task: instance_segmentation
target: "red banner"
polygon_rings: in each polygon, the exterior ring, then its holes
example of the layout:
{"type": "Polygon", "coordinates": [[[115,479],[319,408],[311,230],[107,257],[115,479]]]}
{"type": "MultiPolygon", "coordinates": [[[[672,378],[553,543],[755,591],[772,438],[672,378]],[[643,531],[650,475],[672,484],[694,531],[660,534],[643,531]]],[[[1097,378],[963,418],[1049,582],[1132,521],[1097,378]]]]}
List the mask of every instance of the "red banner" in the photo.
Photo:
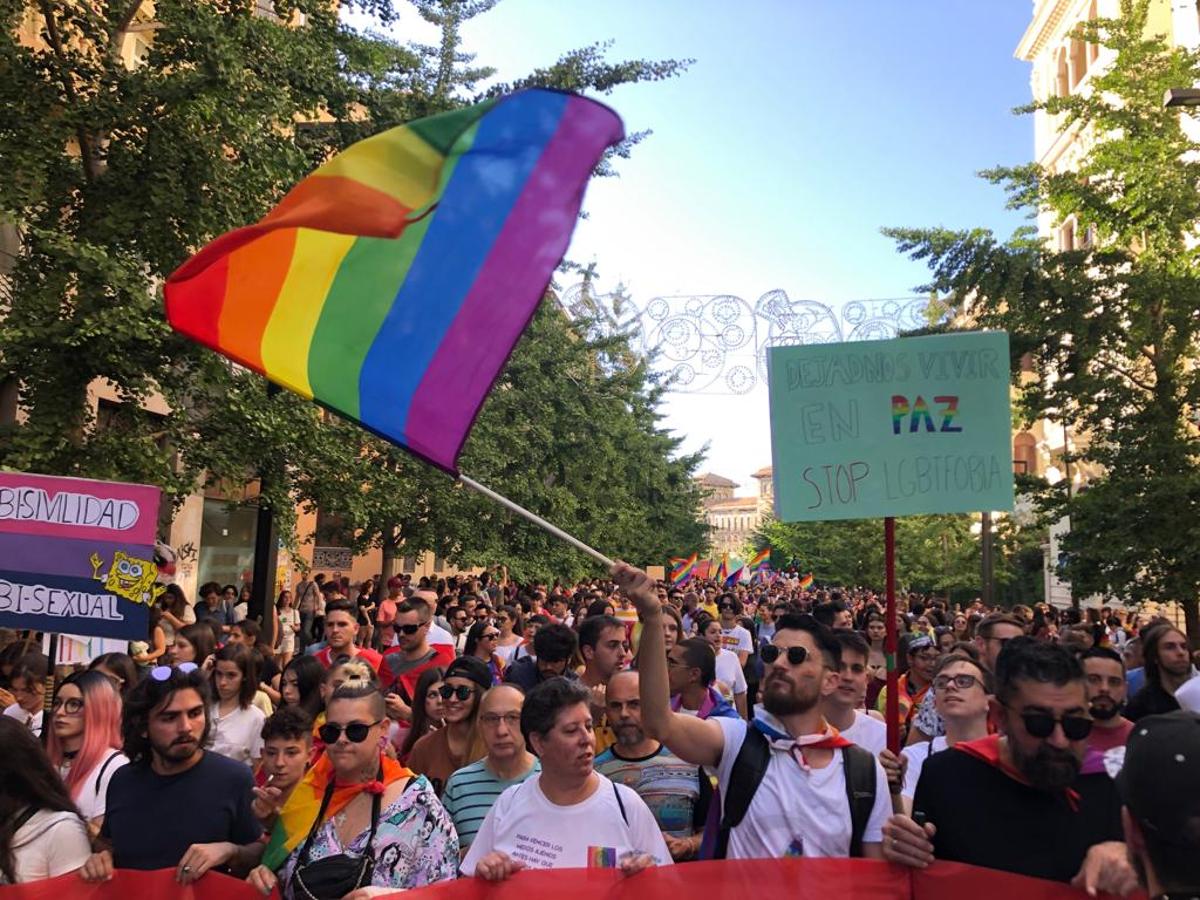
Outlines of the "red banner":
{"type": "MultiPolygon", "coordinates": [[[[1083,900],[1089,896],[1066,885],[943,861],[925,870],[913,870],[877,861],[837,859],[785,859],[696,862],[652,869],[627,879],[611,869],[524,871],[497,885],[470,877],[421,889],[423,900],[561,900],[568,895],[572,900],[658,900],[662,897],[703,897],[707,900],[744,900],[749,897],[826,900],[831,897],[859,900],[989,900],[1083,900]]],[[[89,886],[73,875],[18,886],[0,887],[0,900],[125,900],[132,896],[142,900],[263,900],[262,896],[243,881],[211,873],[192,886],[182,887],[174,881],[174,869],[154,872],[118,871],[110,882],[89,886]]]]}

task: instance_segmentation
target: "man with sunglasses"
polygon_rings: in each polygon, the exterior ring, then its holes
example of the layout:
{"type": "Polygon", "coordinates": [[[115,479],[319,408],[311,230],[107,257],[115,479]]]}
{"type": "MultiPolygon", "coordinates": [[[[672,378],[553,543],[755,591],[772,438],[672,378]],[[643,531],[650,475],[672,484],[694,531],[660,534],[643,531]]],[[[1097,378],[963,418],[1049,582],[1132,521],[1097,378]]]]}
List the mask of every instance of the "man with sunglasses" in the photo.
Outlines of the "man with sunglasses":
{"type": "Polygon", "coordinates": [[[773,642],[761,649],[766,674],[762,684],[762,709],[753,722],[713,717],[702,720],[670,710],[661,608],[653,590],[653,582],[642,570],[617,562],[612,575],[636,604],[644,622],[639,660],[640,694],[643,729],[683,760],[715,769],[723,801],[723,816],[713,853],[716,858],[844,857],[853,855],[880,858],[881,828],[891,808],[885,772],[877,759],[841,736],[822,716],[821,701],[837,688],[840,649],[829,630],[810,617],[786,615],[779,620],[773,642]]]}
{"type": "Polygon", "coordinates": [[[177,667],[159,666],[129,692],[123,707],[124,752],[131,762],[114,773],[108,789],[106,814],[98,844],[100,851],[92,855],[81,871],[81,877],[88,882],[108,881],[115,868],[146,870],[174,868],[177,882],[187,886],[212,870],[244,875],[256,865],[263,852],[262,829],[252,810],[253,775],[245,765],[204,749],[210,732],[208,678],[194,663],[184,663],[177,667]]]}
{"type": "Polygon", "coordinates": [[[417,682],[423,672],[432,667],[445,667],[455,660],[453,648],[445,644],[431,645],[428,638],[430,627],[429,619],[423,619],[423,614],[429,612],[428,606],[422,601],[409,600],[398,604],[394,624],[397,645],[383,654],[379,670],[381,689],[386,698],[389,718],[408,722],[411,718],[411,705],[416,694],[417,682]]]}
{"type": "Polygon", "coordinates": [[[739,623],[738,618],[742,612],[742,604],[733,593],[725,593],[719,598],[718,607],[722,637],[721,641],[722,647],[736,654],[739,664],[744,667],[747,660],[754,650],[753,640],[749,631],[739,623]]]}
{"type": "Polygon", "coordinates": [[[884,855],[889,861],[922,868],[939,858],[1045,879],[1073,883],[1079,887],[1120,893],[1128,884],[1130,872],[1121,838],[1120,803],[1113,783],[1106,773],[1080,774],[1091,726],[1083,668],[1071,653],[1057,644],[1022,637],[1009,640],[999,655],[992,711],[1003,733],[958,744],[947,752],[934,754],[925,762],[913,801],[913,816],[894,815],[884,828],[884,855]]]}

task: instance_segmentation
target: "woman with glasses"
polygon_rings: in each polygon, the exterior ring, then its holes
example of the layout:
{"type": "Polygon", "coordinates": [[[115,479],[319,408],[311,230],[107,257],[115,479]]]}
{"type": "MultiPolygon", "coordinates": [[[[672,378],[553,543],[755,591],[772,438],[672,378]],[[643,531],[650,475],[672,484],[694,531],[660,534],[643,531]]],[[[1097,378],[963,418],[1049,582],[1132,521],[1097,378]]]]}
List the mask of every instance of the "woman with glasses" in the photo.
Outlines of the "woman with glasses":
{"type": "Polygon", "coordinates": [[[499,629],[486,620],[477,622],[469,629],[463,655],[478,658],[487,665],[492,674],[492,685],[500,684],[503,679],[505,664],[496,651],[500,634],[499,629]]]}
{"type": "Polygon", "coordinates": [[[408,729],[404,731],[398,751],[400,761],[406,762],[418,740],[443,726],[443,703],[440,692],[443,682],[444,669],[435,666],[422,672],[416,684],[411,723],[408,729]]]}
{"type": "Polygon", "coordinates": [[[121,698],[113,682],[99,671],[83,671],[68,676],[59,687],[52,705],[50,728],[46,746],[47,755],[59,773],[73,801],[88,824],[91,836],[98,835],[105,813],[107,789],[114,773],[129,762],[122,752],[121,719],[121,698]]]}
{"type": "Polygon", "coordinates": [[[427,778],[413,773],[382,753],[387,723],[385,700],[375,685],[358,679],[340,685],[329,700],[326,721],[319,729],[327,751],[292,792],[280,815],[281,844],[273,843],[260,865],[247,880],[266,895],[278,886],[285,900],[309,900],[313,897],[346,897],[366,887],[391,891],[412,889],[456,878],[459,858],[458,840],[452,824],[427,778]]]}
{"type": "Polygon", "coordinates": [[[87,862],[91,849],[87,829],[66,789],[35,736],[13,717],[0,717],[0,824],[0,884],[19,884],[51,878],[78,870],[87,862]]]}
{"type": "Polygon", "coordinates": [[[524,623],[522,615],[518,607],[510,605],[505,605],[498,608],[495,619],[500,635],[496,643],[495,653],[503,660],[505,667],[511,664],[518,649],[523,644],[524,623]]]}
{"type": "Polygon", "coordinates": [[[454,771],[482,758],[486,752],[477,724],[479,705],[481,694],[492,686],[492,673],[488,666],[477,657],[464,656],[457,659],[447,667],[440,690],[445,727],[423,737],[416,742],[407,762],[414,771],[428,776],[440,796],[446,782],[454,771]]]}

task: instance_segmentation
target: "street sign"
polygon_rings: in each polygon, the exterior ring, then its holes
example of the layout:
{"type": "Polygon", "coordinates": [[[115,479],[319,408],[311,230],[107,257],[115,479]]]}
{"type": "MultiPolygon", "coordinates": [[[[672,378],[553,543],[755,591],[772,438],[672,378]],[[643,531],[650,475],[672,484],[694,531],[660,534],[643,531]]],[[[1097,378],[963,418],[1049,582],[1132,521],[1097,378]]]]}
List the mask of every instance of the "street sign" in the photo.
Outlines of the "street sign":
{"type": "Polygon", "coordinates": [[[1013,483],[1008,335],[1003,332],[965,332],[890,340],[770,348],[768,362],[776,516],[783,521],[813,521],[1012,509],[1013,483]]]}

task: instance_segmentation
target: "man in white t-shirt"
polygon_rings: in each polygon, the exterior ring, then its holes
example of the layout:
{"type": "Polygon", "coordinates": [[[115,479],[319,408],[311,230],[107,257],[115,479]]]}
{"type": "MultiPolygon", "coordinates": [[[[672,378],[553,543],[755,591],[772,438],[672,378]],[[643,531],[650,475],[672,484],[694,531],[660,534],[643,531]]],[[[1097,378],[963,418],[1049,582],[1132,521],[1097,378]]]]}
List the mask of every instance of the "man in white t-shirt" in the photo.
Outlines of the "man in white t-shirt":
{"type": "Polygon", "coordinates": [[[725,815],[716,853],[730,858],[843,857],[854,855],[882,859],[882,828],[892,809],[885,774],[877,759],[838,735],[821,716],[821,700],[837,689],[840,649],[829,630],[808,616],[781,616],[771,643],[761,649],[767,672],[762,683],[763,711],[753,723],[723,718],[699,719],[671,712],[668,697],[668,679],[661,624],[662,613],[649,575],[620,562],[613,567],[613,578],[633,599],[644,622],[639,660],[641,710],[645,731],[686,761],[716,769],[725,815]],[[752,788],[737,823],[728,820],[734,796],[730,789],[744,786],[746,767],[737,765],[744,747],[763,761],[762,777],[752,788]],[[869,791],[860,791],[865,763],[869,791]]]}
{"type": "Polygon", "coordinates": [[[529,692],[521,709],[521,727],[528,743],[541,761],[542,772],[502,792],[484,819],[461,866],[462,873],[497,882],[524,868],[616,868],[629,875],[653,865],[671,865],[672,859],[653,815],[634,790],[614,783],[593,769],[595,739],[590,708],[591,693],[580,682],[559,676],[540,683],[529,692]]]}
{"type": "Polygon", "coordinates": [[[834,632],[834,639],[838,642],[841,652],[838,687],[822,701],[822,710],[827,722],[839,731],[841,735],[877,757],[886,749],[887,728],[883,720],[875,718],[863,709],[867,687],[869,647],[864,637],[855,631],[839,629],[834,632]]]}
{"type": "Polygon", "coordinates": [[[721,647],[735,654],[741,667],[754,651],[753,639],[749,631],[738,622],[738,618],[742,613],[742,604],[733,593],[726,593],[719,598],[718,609],[721,631],[721,647]]]}
{"type": "Polygon", "coordinates": [[[953,653],[942,657],[937,664],[931,686],[935,708],[944,722],[947,734],[906,746],[901,754],[908,759],[901,795],[905,813],[910,815],[917,787],[925,761],[933,754],[947,749],[960,742],[974,741],[988,736],[989,695],[992,689],[990,673],[965,653],[953,653]]]}

